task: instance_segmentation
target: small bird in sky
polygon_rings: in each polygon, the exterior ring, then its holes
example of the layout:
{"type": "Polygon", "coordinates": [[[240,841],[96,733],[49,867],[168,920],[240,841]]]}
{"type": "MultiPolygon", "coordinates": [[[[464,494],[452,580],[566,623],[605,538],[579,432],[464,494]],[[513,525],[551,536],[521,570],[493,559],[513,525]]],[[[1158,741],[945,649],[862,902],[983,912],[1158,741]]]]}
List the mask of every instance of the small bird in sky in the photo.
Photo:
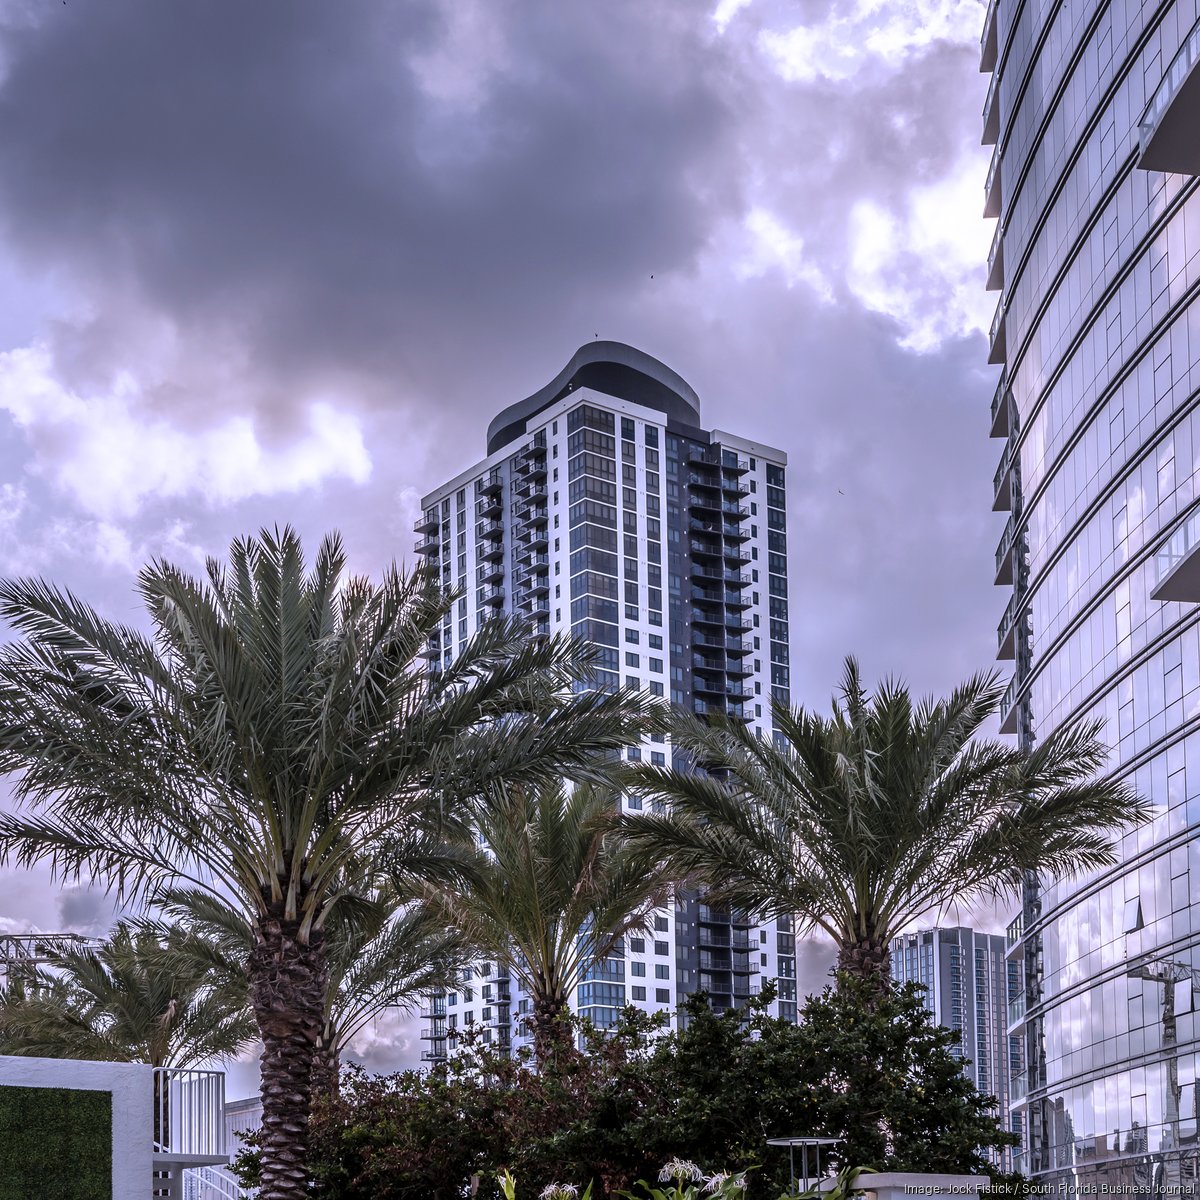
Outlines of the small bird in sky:
{"type": "Polygon", "coordinates": [[[842,489],[838,488],[838,492],[841,496],[845,494],[842,489]]]}

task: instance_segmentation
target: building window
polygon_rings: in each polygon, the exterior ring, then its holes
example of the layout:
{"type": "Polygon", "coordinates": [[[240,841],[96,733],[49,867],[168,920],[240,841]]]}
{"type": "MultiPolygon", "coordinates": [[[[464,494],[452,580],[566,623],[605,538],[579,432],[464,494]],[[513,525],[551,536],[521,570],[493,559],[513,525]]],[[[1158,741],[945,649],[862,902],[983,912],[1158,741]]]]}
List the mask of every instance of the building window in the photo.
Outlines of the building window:
{"type": "Polygon", "coordinates": [[[666,941],[656,940],[654,944],[654,953],[657,955],[664,956],[669,954],[669,946],[666,941]]]}
{"type": "Polygon", "coordinates": [[[630,961],[630,972],[633,977],[645,977],[646,973],[646,963],[635,960],[630,961]]]}
{"type": "Polygon", "coordinates": [[[634,1001],[646,1001],[646,987],[638,985],[631,985],[631,996],[634,1001]]]}
{"type": "Polygon", "coordinates": [[[667,918],[662,916],[656,916],[654,919],[654,929],[659,932],[664,932],[668,930],[669,924],[667,918]]]}
{"type": "Polygon", "coordinates": [[[658,988],[656,991],[656,1003],[670,1003],[670,993],[669,989],[658,988]]]}
{"type": "Polygon", "coordinates": [[[666,980],[670,978],[670,969],[668,964],[655,964],[655,976],[657,979],[666,980]]]}

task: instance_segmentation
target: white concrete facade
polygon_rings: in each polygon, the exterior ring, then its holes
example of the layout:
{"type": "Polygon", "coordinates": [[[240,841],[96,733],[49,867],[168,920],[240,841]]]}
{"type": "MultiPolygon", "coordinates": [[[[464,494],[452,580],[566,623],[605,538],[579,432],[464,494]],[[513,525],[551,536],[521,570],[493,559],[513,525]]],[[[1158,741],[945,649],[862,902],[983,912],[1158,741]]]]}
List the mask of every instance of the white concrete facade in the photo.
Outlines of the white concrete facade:
{"type": "Polygon", "coordinates": [[[153,1069],[148,1065],[0,1056],[0,1087],[54,1088],[109,1092],[112,1097],[112,1196],[117,1200],[149,1195],[153,1164],[153,1069]]]}

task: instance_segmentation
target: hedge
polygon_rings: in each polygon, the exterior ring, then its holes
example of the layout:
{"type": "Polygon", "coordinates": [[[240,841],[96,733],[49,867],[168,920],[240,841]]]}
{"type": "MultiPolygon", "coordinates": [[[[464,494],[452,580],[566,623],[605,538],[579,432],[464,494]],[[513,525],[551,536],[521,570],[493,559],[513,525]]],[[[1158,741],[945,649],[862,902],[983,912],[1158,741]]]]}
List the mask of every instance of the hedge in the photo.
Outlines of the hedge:
{"type": "Polygon", "coordinates": [[[0,1200],[42,1200],[48,1196],[60,1200],[112,1200],[112,1097],[110,1092],[61,1088],[0,1086],[0,1200]]]}

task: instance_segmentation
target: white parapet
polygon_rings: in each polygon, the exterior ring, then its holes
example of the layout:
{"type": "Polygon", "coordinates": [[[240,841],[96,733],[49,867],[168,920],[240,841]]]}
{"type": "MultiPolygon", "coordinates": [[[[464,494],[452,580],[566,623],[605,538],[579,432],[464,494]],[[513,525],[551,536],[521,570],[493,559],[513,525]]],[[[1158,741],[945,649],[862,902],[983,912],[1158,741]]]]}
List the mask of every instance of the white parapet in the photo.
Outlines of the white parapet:
{"type": "MultiPolygon", "coordinates": [[[[871,1200],[903,1200],[915,1197],[962,1197],[972,1200],[991,1185],[990,1176],[927,1173],[921,1172],[863,1172],[853,1183],[852,1190],[871,1200]]],[[[828,1191],[837,1186],[837,1179],[822,1180],[821,1191],[828,1191]]]]}
{"type": "Polygon", "coordinates": [[[112,1194],[114,1198],[134,1198],[148,1195],[152,1175],[153,1069],[146,1065],[42,1058],[0,1056],[0,1087],[29,1088],[58,1088],[82,1091],[101,1091],[110,1093],[112,1098],[112,1194]]]}

